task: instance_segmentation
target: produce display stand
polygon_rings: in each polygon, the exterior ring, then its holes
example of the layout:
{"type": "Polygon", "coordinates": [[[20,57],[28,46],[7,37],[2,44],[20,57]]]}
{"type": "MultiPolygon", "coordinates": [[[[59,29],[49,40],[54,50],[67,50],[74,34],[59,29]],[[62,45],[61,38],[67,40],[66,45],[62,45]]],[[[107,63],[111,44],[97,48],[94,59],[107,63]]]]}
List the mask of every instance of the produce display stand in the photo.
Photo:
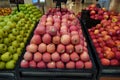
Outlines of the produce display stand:
{"type": "MultiPolygon", "coordinates": [[[[34,68],[36,69],[30,68],[25,69],[27,68],[22,68],[21,69],[20,64],[19,65],[18,67],[19,71],[19,76],[20,78],[29,77],[36,77],[34,78],[38,77],[40,78],[43,77],[49,77],[58,78],[58,79],[63,77],[64,78],[71,78],[78,79],[76,78],[84,80],[92,79],[91,80],[95,79],[96,74],[97,72],[96,73],[96,69],[92,56],[91,55],[91,51],[89,47],[88,45],[88,49],[91,60],[93,64],[93,68],[91,69],[44,69],[34,68]]],[[[23,59],[23,54],[22,56],[19,61],[18,63],[20,63],[21,60],[23,59]]],[[[26,49],[24,47],[24,49],[23,53],[24,54],[26,49]]],[[[30,39],[27,41],[31,41],[29,40],[32,38],[32,34],[31,34],[31,38],[28,38],[30,39]]],[[[27,43],[29,44],[29,42],[27,43]]]]}
{"type": "MultiPolygon", "coordinates": [[[[16,75],[16,69],[12,70],[0,70],[0,78],[14,78],[18,77],[16,75]]],[[[0,80],[1,80],[2,79],[0,79],[0,80]]]]}
{"type": "MultiPolygon", "coordinates": [[[[14,80],[18,80],[18,74],[19,76],[18,72],[18,68],[17,65],[21,64],[19,62],[19,58],[18,60],[15,65],[16,65],[14,69],[10,70],[4,69],[5,70],[0,70],[0,78],[4,78],[6,79],[7,78],[11,80],[13,79],[14,80]]],[[[33,32],[36,27],[38,23],[39,22],[37,22],[33,30],[33,32]]],[[[24,44],[27,45],[27,44],[28,43],[24,44]]],[[[28,40],[29,40],[29,39],[28,38],[28,40]]],[[[28,42],[28,41],[27,40],[27,42],[28,42]]],[[[21,57],[21,56],[20,55],[20,57],[21,57]]],[[[1,80],[2,79],[0,79],[0,80],[1,80]]]]}
{"type": "MultiPolygon", "coordinates": [[[[74,78],[53,78],[49,77],[43,78],[33,78],[29,77],[31,78],[20,78],[20,80],[41,80],[39,79],[44,80],[81,80],[79,78],[77,79],[73,77],[74,78]]],[[[92,79],[88,79],[86,80],[90,80],[92,79]]],[[[84,80],[83,78],[82,80],[84,80]]]]}
{"type": "Polygon", "coordinates": [[[88,31],[88,29],[94,26],[99,23],[100,23],[100,20],[97,20],[91,19],[87,16],[89,16],[89,11],[83,11],[83,13],[87,13],[81,16],[83,17],[79,20],[81,20],[82,27],[84,31],[87,36],[87,39],[89,43],[90,47],[92,51],[92,54],[94,58],[94,60],[96,64],[96,66],[98,70],[97,79],[99,79],[101,77],[106,77],[104,76],[109,77],[120,77],[120,67],[118,66],[104,66],[102,65],[98,56],[98,54],[93,43],[88,31]]]}
{"type": "Polygon", "coordinates": [[[0,78],[0,80],[17,80],[13,78],[7,78],[9,79],[4,78],[0,78]]]}

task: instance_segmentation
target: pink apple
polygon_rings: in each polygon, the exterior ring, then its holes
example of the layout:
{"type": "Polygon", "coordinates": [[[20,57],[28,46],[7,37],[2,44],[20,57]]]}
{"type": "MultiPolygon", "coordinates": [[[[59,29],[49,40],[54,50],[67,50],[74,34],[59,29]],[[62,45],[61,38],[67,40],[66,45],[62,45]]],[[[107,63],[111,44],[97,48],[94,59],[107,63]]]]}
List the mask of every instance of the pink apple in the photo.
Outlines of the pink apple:
{"type": "Polygon", "coordinates": [[[29,66],[29,62],[25,60],[22,60],[20,66],[23,68],[28,68],[29,66]]]}
{"type": "Polygon", "coordinates": [[[39,35],[34,35],[31,40],[30,43],[36,44],[40,44],[41,42],[41,36],[39,35]]]}
{"type": "Polygon", "coordinates": [[[31,52],[25,52],[24,57],[25,60],[28,61],[32,60],[33,56],[31,52]]]}
{"type": "Polygon", "coordinates": [[[26,49],[27,51],[33,53],[37,52],[37,50],[38,46],[35,44],[29,44],[26,49]]]}
{"type": "Polygon", "coordinates": [[[34,57],[33,58],[35,62],[37,62],[41,61],[42,57],[42,54],[38,52],[36,52],[35,54],[34,52],[34,57]]]}

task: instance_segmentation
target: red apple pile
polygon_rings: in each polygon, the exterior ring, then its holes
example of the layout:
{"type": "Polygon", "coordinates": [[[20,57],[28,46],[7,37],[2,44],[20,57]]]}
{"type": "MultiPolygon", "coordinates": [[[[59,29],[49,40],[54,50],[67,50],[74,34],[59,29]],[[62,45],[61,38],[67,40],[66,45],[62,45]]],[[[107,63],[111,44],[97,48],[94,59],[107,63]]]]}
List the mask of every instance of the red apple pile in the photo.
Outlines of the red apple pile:
{"type": "Polygon", "coordinates": [[[31,40],[29,45],[27,45],[25,55],[24,53],[23,59],[20,64],[22,68],[57,68],[78,69],[83,69],[83,68],[87,69],[91,69],[92,67],[92,63],[89,56],[87,46],[87,44],[83,35],[82,32],[81,25],[80,27],[79,20],[75,16],[73,12],[69,11],[66,9],[61,9],[61,12],[59,8],[52,8],[54,9],[50,9],[47,14],[43,15],[37,27],[34,32],[34,34],[31,40]]]}
{"type": "Polygon", "coordinates": [[[97,51],[99,57],[102,64],[102,65],[107,66],[120,66],[120,18],[119,18],[120,16],[113,16],[112,19],[107,20],[105,19],[101,21],[101,23],[96,25],[96,27],[92,27],[92,28],[88,30],[89,32],[95,47],[97,51]]]}
{"type": "Polygon", "coordinates": [[[95,5],[97,4],[93,4],[89,6],[84,10],[90,10],[90,18],[98,20],[100,20],[112,18],[113,14],[114,16],[118,14],[112,11],[108,11],[104,8],[99,8],[95,5]]]}

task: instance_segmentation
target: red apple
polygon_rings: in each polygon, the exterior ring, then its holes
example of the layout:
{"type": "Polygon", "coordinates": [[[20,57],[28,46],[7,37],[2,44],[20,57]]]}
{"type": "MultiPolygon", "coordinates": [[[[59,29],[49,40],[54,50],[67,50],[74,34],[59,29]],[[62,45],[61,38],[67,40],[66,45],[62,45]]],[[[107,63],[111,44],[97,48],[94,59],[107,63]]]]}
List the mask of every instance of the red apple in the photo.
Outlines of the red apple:
{"type": "Polygon", "coordinates": [[[42,54],[38,52],[36,52],[35,54],[34,52],[34,57],[33,58],[35,62],[37,62],[41,61],[42,57],[42,54]]]}
{"type": "Polygon", "coordinates": [[[69,54],[65,53],[64,52],[61,56],[61,60],[64,62],[69,62],[70,58],[69,54]]]}
{"type": "Polygon", "coordinates": [[[43,54],[42,59],[44,62],[50,62],[51,61],[51,57],[50,53],[47,53],[47,52],[43,54]]]}
{"type": "Polygon", "coordinates": [[[75,67],[75,62],[71,61],[67,63],[66,64],[66,68],[70,69],[74,69],[75,67]]]}
{"type": "Polygon", "coordinates": [[[22,60],[20,64],[21,67],[24,68],[28,68],[29,66],[29,62],[25,60],[22,60]]]}
{"type": "Polygon", "coordinates": [[[56,68],[55,62],[51,61],[53,62],[49,62],[47,65],[48,68],[56,68]]]}
{"type": "Polygon", "coordinates": [[[24,60],[28,61],[32,60],[33,56],[31,52],[25,52],[24,57],[23,55],[24,59],[24,60]]]}
{"type": "Polygon", "coordinates": [[[32,59],[29,63],[29,67],[32,68],[36,68],[36,66],[37,66],[35,61],[33,60],[32,59]]]}
{"type": "Polygon", "coordinates": [[[65,66],[63,62],[62,61],[58,61],[57,63],[56,61],[56,67],[59,68],[65,68],[65,66]]]}
{"type": "Polygon", "coordinates": [[[37,67],[40,68],[46,68],[46,64],[42,61],[41,61],[37,63],[37,67]]]}
{"type": "Polygon", "coordinates": [[[105,58],[102,58],[101,61],[102,65],[107,66],[111,65],[110,64],[110,60],[105,58]]]}
{"type": "Polygon", "coordinates": [[[78,61],[80,57],[79,56],[76,52],[74,52],[70,54],[70,57],[72,61],[78,61]]]}
{"type": "Polygon", "coordinates": [[[58,52],[53,52],[55,53],[52,53],[51,57],[53,61],[59,61],[60,60],[60,56],[58,52]]]}

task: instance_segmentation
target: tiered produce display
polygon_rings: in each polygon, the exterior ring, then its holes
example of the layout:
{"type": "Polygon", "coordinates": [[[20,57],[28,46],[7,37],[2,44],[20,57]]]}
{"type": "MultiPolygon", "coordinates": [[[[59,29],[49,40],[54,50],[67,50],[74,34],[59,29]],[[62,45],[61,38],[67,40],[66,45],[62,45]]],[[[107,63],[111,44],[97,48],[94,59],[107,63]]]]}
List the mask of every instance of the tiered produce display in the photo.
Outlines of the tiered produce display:
{"type": "Polygon", "coordinates": [[[94,5],[92,5],[87,8],[85,9],[90,10],[90,16],[92,19],[101,20],[100,23],[95,26],[91,27],[93,28],[88,29],[90,35],[92,39],[92,41],[95,47],[97,52],[102,65],[105,66],[120,66],[120,14],[110,11],[108,11],[103,8],[101,9],[102,8],[98,8],[94,5]]]}
{"type": "Polygon", "coordinates": [[[53,69],[58,68],[64,69],[62,68],[71,69],[91,69],[93,66],[88,52],[87,45],[85,38],[83,35],[82,31],[81,26],[79,23],[79,20],[75,17],[74,13],[66,9],[61,9],[61,12],[59,8],[53,8],[48,11],[47,14],[43,15],[39,22],[38,26],[37,26],[31,39],[29,44],[27,45],[26,50],[21,61],[21,65],[20,63],[21,68],[55,68],[53,69]]]}
{"type": "Polygon", "coordinates": [[[12,10],[11,8],[0,8],[0,16],[5,16],[11,14],[12,10]]]}
{"type": "MultiPolygon", "coordinates": [[[[0,70],[3,69],[14,69],[17,61],[23,50],[23,48],[24,48],[28,38],[34,27],[37,21],[40,17],[35,19],[35,22],[33,22],[29,19],[28,19],[24,13],[20,12],[18,12],[18,13],[7,16],[4,16],[0,17],[0,70]]],[[[37,14],[40,14],[40,10],[39,13],[37,14]]],[[[32,12],[31,14],[33,14],[32,12]]]]}

